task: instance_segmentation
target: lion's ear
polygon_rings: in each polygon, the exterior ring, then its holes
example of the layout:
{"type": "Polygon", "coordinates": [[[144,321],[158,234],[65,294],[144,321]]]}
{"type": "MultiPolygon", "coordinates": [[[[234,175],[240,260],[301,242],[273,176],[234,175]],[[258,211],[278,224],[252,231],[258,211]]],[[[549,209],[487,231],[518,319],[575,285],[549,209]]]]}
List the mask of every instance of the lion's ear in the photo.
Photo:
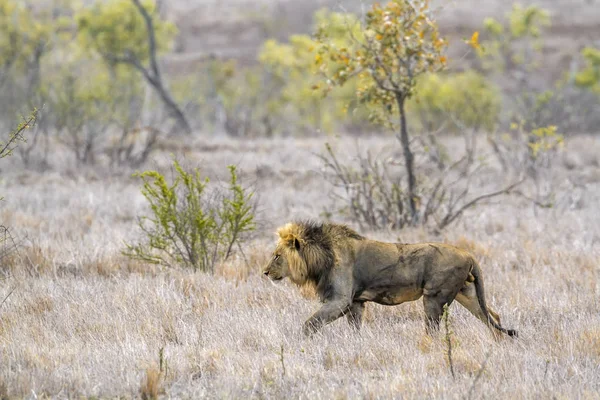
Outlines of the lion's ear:
{"type": "Polygon", "coordinates": [[[280,243],[290,248],[293,248],[299,251],[304,242],[302,238],[298,236],[297,230],[297,226],[291,223],[289,223],[284,226],[278,229],[277,233],[280,238],[280,243]]]}

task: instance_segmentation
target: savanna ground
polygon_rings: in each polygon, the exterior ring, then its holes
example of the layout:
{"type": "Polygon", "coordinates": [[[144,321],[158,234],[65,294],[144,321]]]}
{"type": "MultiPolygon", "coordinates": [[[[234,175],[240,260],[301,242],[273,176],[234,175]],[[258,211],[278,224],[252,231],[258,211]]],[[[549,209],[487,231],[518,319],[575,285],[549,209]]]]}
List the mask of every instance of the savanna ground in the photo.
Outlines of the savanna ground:
{"type": "MultiPolygon", "coordinates": [[[[553,164],[552,178],[547,182],[555,192],[555,207],[543,210],[520,198],[504,197],[467,212],[459,222],[437,235],[423,229],[363,233],[382,240],[407,242],[433,240],[453,243],[471,250],[480,261],[486,278],[487,300],[501,316],[504,327],[519,329],[520,338],[495,340],[486,327],[457,304],[449,308],[455,380],[449,371],[444,330],[434,337],[425,336],[421,301],[390,308],[369,304],[362,331],[355,334],[343,320],[334,322],[313,338],[303,337],[300,324],[319,306],[310,293],[302,293],[288,282],[273,284],[259,273],[274,244],[274,228],[292,218],[318,217],[333,207],[316,153],[322,153],[325,140],[331,140],[343,155],[354,154],[357,144],[355,137],[253,140],[239,141],[224,139],[163,145],[144,168],[168,169],[171,152],[190,165],[199,165],[207,176],[224,178],[225,165],[236,162],[260,195],[258,218],[262,227],[244,247],[246,260],[238,253],[212,276],[187,270],[164,269],[129,261],[119,254],[124,242],[140,236],[134,219],[148,210],[136,179],[130,177],[132,171],[75,167],[68,154],[54,154],[59,166],[43,173],[20,169],[17,156],[4,160],[0,191],[5,197],[1,219],[23,246],[2,262],[0,325],[0,397],[21,398],[99,396],[151,397],[159,393],[171,398],[383,398],[597,398],[600,390],[600,217],[597,206],[600,196],[600,140],[592,136],[571,137],[553,164]]],[[[361,148],[393,156],[398,144],[393,137],[360,138],[361,148]]],[[[477,181],[475,193],[505,179],[504,172],[492,162],[477,181]]],[[[449,145],[461,139],[445,138],[449,145]]]]}
{"type": "MultiPolygon", "coordinates": [[[[274,284],[260,273],[275,244],[274,228],[294,218],[332,219],[353,224],[335,211],[341,206],[333,199],[319,159],[329,141],[347,161],[360,149],[393,161],[401,160],[400,145],[392,135],[233,140],[207,131],[188,137],[161,137],[157,150],[137,170],[157,169],[170,175],[171,155],[226,185],[226,165],[238,164],[243,182],[256,190],[258,230],[228,262],[219,264],[214,276],[185,269],[164,269],[122,257],[123,244],[141,238],[136,219],[149,211],[132,167],[112,168],[99,145],[96,166],[82,166],[56,137],[50,137],[49,166],[35,160],[25,167],[18,155],[0,160],[0,221],[13,235],[2,242],[0,265],[0,398],[142,397],[199,398],[594,398],[600,397],[600,138],[595,131],[583,136],[565,132],[565,145],[537,180],[543,191],[550,194],[552,208],[543,208],[520,196],[498,197],[466,212],[460,220],[438,234],[424,228],[360,233],[385,241],[444,241],[472,251],[483,266],[488,303],[501,315],[503,326],[519,330],[519,339],[494,338],[485,326],[459,305],[449,307],[454,378],[449,369],[445,329],[432,337],[425,335],[421,300],[392,308],[369,304],[361,333],[352,332],[345,320],[335,321],[312,339],[302,336],[301,324],[319,305],[313,294],[286,281],[274,284]]],[[[211,54],[255,62],[256,52],[267,37],[286,39],[290,33],[311,31],[313,11],[322,6],[360,11],[362,1],[232,0],[174,0],[163,2],[180,31],[173,51],[160,58],[167,77],[193,71],[195,63],[211,54]]],[[[553,23],[544,37],[546,60],[538,74],[559,78],[582,47],[597,39],[599,8],[596,0],[536,1],[550,12],[553,23]]],[[[461,38],[480,28],[483,17],[502,17],[511,7],[505,1],[440,1],[431,2],[439,9],[440,29],[450,37],[451,60],[461,69],[468,61],[461,38]]],[[[488,155],[486,167],[474,177],[471,194],[486,193],[512,181],[484,144],[477,156],[488,155]]],[[[461,157],[461,137],[440,136],[454,160],[461,157]]],[[[522,188],[532,193],[531,179],[522,188]]]]}

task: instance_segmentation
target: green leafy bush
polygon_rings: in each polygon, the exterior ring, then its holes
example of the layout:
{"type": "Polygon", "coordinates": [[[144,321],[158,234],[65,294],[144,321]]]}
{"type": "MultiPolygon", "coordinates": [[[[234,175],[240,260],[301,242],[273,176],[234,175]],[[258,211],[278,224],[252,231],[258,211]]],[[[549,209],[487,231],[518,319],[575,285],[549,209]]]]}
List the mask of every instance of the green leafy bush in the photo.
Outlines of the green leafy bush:
{"type": "Polygon", "coordinates": [[[214,59],[207,62],[198,75],[201,77],[198,83],[199,88],[190,88],[189,81],[182,81],[182,86],[193,92],[183,96],[197,101],[199,111],[203,116],[202,120],[210,127],[222,129],[232,136],[241,137],[272,136],[283,131],[288,124],[282,114],[283,107],[280,93],[282,84],[277,78],[272,76],[260,66],[242,66],[234,60],[224,60],[214,59]]]}
{"type": "MultiPolygon", "coordinates": [[[[303,131],[317,131],[329,132],[344,124],[366,122],[368,114],[365,107],[358,104],[356,100],[357,83],[353,82],[323,98],[323,86],[322,66],[324,61],[333,68],[340,65],[342,61],[332,58],[322,61],[321,43],[307,35],[291,35],[287,43],[281,43],[274,40],[267,40],[259,52],[259,62],[272,79],[280,83],[280,89],[277,96],[278,111],[287,121],[291,121],[303,131]]],[[[333,12],[323,9],[315,13],[314,25],[322,34],[327,36],[332,46],[343,48],[352,46],[352,35],[359,33],[358,19],[354,14],[333,12]]]]}
{"type": "Polygon", "coordinates": [[[143,182],[142,193],[150,205],[151,215],[139,218],[139,227],[143,231],[145,242],[140,244],[126,244],[127,248],[123,253],[130,257],[152,263],[168,266],[179,265],[212,273],[218,260],[227,260],[231,254],[234,246],[239,246],[246,234],[255,229],[253,193],[239,184],[235,166],[229,166],[230,178],[228,191],[222,191],[209,186],[210,182],[208,178],[203,178],[198,169],[188,172],[175,160],[173,164],[176,176],[170,184],[164,175],[156,171],[148,171],[136,174],[143,182]]]}
{"type": "Polygon", "coordinates": [[[600,50],[592,47],[585,47],[581,53],[586,62],[586,66],[576,75],[575,80],[576,85],[580,87],[589,89],[595,93],[600,94],[600,50]]]}
{"type": "Polygon", "coordinates": [[[543,38],[544,30],[552,24],[548,11],[535,5],[525,7],[515,4],[503,22],[490,18],[484,19],[484,27],[488,39],[482,41],[481,46],[476,47],[483,66],[486,70],[493,72],[505,72],[516,69],[525,72],[530,72],[541,66],[543,61],[542,56],[543,38]]]}
{"type": "Polygon", "coordinates": [[[512,123],[508,132],[488,136],[488,140],[492,145],[497,155],[505,170],[515,169],[519,172],[534,173],[537,169],[548,167],[555,157],[556,151],[560,149],[564,141],[564,137],[558,130],[556,126],[549,125],[532,129],[528,129],[524,120],[520,123],[512,123]]]}
{"type": "Polygon", "coordinates": [[[420,129],[425,132],[433,132],[442,128],[446,131],[457,133],[462,131],[466,128],[475,130],[484,129],[489,131],[493,130],[498,121],[501,109],[501,96],[498,89],[482,75],[474,71],[470,71],[454,74],[428,74],[419,79],[418,90],[408,105],[408,113],[416,114],[420,129]]]}
{"type": "MultiPolygon", "coordinates": [[[[317,132],[331,132],[343,126],[359,124],[367,121],[366,109],[358,105],[355,99],[356,84],[349,84],[324,99],[322,91],[322,79],[317,61],[320,44],[308,35],[291,35],[285,43],[271,39],[264,42],[258,54],[256,65],[248,66],[234,60],[210,58],[194,73],[193,78],[187,77],[173,81],[172,88],[180,103],[192,104],[195,109],[189,114],[198,114],[209,129],[221,129],[233,136],[271,136],[285,134],[309,134],[317,132]]],[[[346,30],[346,24],[354,25],[358,19],[354,15],[321,10],[316,12],[314,19],[315,27],[323,26],[339,46],[349,45],[351,41],[346,30]]]]}
{"type": "MultiPolygon", "coordinates": [[[[148,35],[144,19],[131,0],[110,0],[101,2],[95,2],[91,7],[81,8],[75,17],[78,27],[80,40],[83,48],[95,50],[103,56],[109,56],[115,59],[126,58],[134,58],[142,62],[147,60],[149,56],[149,46],[148,35]]],[[[156,40],[155,46],[159,52],[168,48],[177,31],[175,25],[159,17],[155,1],[142,1],[141,4],[152,17],[156,40]]]]}

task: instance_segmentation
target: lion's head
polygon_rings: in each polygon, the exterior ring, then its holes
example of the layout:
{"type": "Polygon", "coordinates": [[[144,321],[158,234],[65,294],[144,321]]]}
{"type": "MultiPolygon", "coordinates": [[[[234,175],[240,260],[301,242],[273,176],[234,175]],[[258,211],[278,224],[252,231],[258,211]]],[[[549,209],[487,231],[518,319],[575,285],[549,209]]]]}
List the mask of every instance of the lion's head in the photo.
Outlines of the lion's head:
{"type": "Polygon", "coordinates": [[[278,229],[277,234],[279,238],[277,245],[272,257],[267,265],[262,272],[271,279],[275,281],[288,277],[296,284],[301,284],[305,283],[308,277],[308,267],[305,260],[301,254],[301,250],[306,245],[302,230],[300,225],[293,223],[289,223],[278,229]]]}
{"type": "Polygon", "coordinates": [[[337,259],[335,247],[337,242],[339,248],[339,242],[350,239],[362,239],[362,237],[348,227],[341,225],[325,224],[309,221],[301,221],[288,223],[277,230],[278,242],[272,257],[267,265],[263,270],[264,274],[275,280],[280,280],[287,277],[296,284],[301,285],[312,282],[316,284],[328,275],[328,271],[333,267],[337,259]]]}

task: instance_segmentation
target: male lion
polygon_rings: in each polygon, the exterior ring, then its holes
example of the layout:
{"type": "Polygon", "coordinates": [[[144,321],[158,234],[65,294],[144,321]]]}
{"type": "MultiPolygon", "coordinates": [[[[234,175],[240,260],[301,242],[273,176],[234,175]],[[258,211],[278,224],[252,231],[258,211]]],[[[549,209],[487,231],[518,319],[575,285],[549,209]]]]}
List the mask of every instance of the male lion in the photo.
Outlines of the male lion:
{"type": "Polygon", "coordinates": [[[482,273],[474,257],[465,251],[449,245],[440,243],[402,244],[385,243],[367,239],[344,225],[309,222],[292,222],[278,229],[279,241],[271,259],[263,272],[271,279],[276,281],[288,277],[297,285],[313,284],[323,303],[322,307],[304,323],[304,333],[309,335],[317,331],[324,325],[346,315],[349,323],[356,328],[360,327],[365,302],[370,301],[385,305],[396,305],[424,297],[427,333],[438,328],[445,304],[449,305],[455,299],[488,326],[511,336],[517,336],[517,331],[501,328],[499,315],[486,306],[482,273]]]}

